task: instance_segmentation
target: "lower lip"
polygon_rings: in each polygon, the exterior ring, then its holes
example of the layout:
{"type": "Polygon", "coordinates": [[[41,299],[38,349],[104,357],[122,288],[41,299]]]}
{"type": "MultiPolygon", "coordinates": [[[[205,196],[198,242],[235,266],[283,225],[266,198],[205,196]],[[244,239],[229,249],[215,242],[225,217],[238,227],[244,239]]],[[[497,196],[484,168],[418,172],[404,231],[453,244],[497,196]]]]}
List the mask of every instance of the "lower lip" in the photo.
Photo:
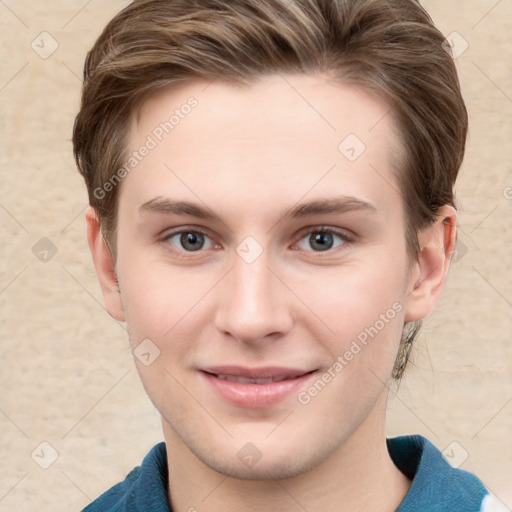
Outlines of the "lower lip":
{"type": "Polygon", "coordinates": [[[287,379],[282,381],[263,384],[244,383],[231,381],[220,379],[214,375],[205,372],[201,372],[207,381],[221,397],[237,406],[255,409],[269,407],[277,404],[293,393],[297,394],[302,387],[312,378],[315,372],[309,373],[293,379],[287,379]]]}

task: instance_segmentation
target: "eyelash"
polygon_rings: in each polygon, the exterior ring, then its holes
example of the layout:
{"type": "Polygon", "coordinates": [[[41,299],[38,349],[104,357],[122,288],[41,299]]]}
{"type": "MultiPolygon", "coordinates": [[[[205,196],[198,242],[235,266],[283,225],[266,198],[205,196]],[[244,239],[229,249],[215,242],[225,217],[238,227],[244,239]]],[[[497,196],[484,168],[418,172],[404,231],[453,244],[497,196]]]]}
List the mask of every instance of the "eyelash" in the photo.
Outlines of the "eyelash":
{"type": "MultiPolygon", "coordinates": [[[[294,243],[295,246],[307,237],[317,233],[330,234],[339,237],[342,242],[339,246],[325,251],[307,251],[319,256],[323,253],[331,253],[340,247],[347,246],[355,241],[355,237],[349,235],[345,232],[331,228],[320,226],[322,227],[309,228],[306,230],[301,232],[300,237],[297,242],[294,243]]],[[[199,228],[180,228],[179,230],[168,232],[162,237],[162,242],[170,246],[170,239],[178,235],[189,233],[199,234],[211,240],[214,246],[218,246],[205,231],[199,228]]],[[[173,248],[173,252],[183,257],[188,257],[195,252],[200,253],[205,251],[201,249],[195,251],[187,251],[183,249],[181,250],[173,248]]]]}

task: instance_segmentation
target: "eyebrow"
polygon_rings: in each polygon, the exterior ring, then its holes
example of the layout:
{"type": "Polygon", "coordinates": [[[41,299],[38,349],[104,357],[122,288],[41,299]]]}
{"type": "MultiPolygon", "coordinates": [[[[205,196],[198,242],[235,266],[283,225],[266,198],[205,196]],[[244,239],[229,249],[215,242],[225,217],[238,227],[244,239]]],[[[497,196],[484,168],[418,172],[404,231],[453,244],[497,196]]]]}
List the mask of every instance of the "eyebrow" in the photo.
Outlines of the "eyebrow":
{"type": "MultiPolygon", "coordinates": [[[[355,197],[347,196],[333,198],[316,200],[299,204],[289,209],[283,211],[280,216],[281,220],[288,218],[302,218],[310,216],[332,213],[340,214],[352,211],[358,211],[377,212],[376,207],[370,203],[355,197]]],[[[140,206],[139,211],[141,214],[147,212],[180,215],[189,215],[197,218],[221,221],[220,217],[207,207],[188,201],[179,201],[161,197],[156,197],[140,206]]]]}
{"type": "Polygon", "coordinates": [[[316,200],[306,203],[299,204],[292,208],[284,211],[281,218],[299,218],[330,213],[336,213],[340,214],[352,211],[361,211],[376,212],[377,210],[374,205],[361,199],[350,196],[342,196],[340,197],[316,200]]]}
{"type": "Polygon", "coordinates": [[[221,219],[208,208],[188,201],[178,201],[167,198],[157,197],[139,206],[139,211],[141,214],[147,212],[181,215],[188,215],[204,219],[219,220],[221,219]]]}

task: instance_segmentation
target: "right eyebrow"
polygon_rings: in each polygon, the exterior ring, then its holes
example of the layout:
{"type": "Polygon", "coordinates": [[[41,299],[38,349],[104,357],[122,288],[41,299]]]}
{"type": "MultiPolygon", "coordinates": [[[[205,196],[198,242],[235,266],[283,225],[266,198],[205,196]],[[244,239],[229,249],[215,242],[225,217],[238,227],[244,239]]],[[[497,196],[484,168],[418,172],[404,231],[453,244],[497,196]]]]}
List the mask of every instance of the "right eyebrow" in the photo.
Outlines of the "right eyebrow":
{"type": "Polygon", "coordinates": [[[158,197],[146,202],[139,207],[139,212],[142,214],[147,212],[151,212],[167,214],[184,215],[188,215],[202,219],[219,220],[221,219],[208,208],[188,201],[178,201],[163,197],[158,197]]]}

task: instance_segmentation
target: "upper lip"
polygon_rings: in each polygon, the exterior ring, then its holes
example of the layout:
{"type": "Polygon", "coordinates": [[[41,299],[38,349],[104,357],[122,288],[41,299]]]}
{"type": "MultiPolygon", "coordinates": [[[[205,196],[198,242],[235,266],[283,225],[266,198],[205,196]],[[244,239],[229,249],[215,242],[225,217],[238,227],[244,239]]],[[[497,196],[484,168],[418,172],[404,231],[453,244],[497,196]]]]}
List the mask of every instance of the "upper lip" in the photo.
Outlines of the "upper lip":
{"type": "Polygon", "coordinates": [[[204,368],[201,370],[207,373],[218,375],[224,375],[254,379],[271,378],[295,378],[311,372],[312,370],[308,370],[293,368],[271,366],[256,368],[252,368],[230,365],[225,365],[221,366],[215,366],[204,368]]]}

